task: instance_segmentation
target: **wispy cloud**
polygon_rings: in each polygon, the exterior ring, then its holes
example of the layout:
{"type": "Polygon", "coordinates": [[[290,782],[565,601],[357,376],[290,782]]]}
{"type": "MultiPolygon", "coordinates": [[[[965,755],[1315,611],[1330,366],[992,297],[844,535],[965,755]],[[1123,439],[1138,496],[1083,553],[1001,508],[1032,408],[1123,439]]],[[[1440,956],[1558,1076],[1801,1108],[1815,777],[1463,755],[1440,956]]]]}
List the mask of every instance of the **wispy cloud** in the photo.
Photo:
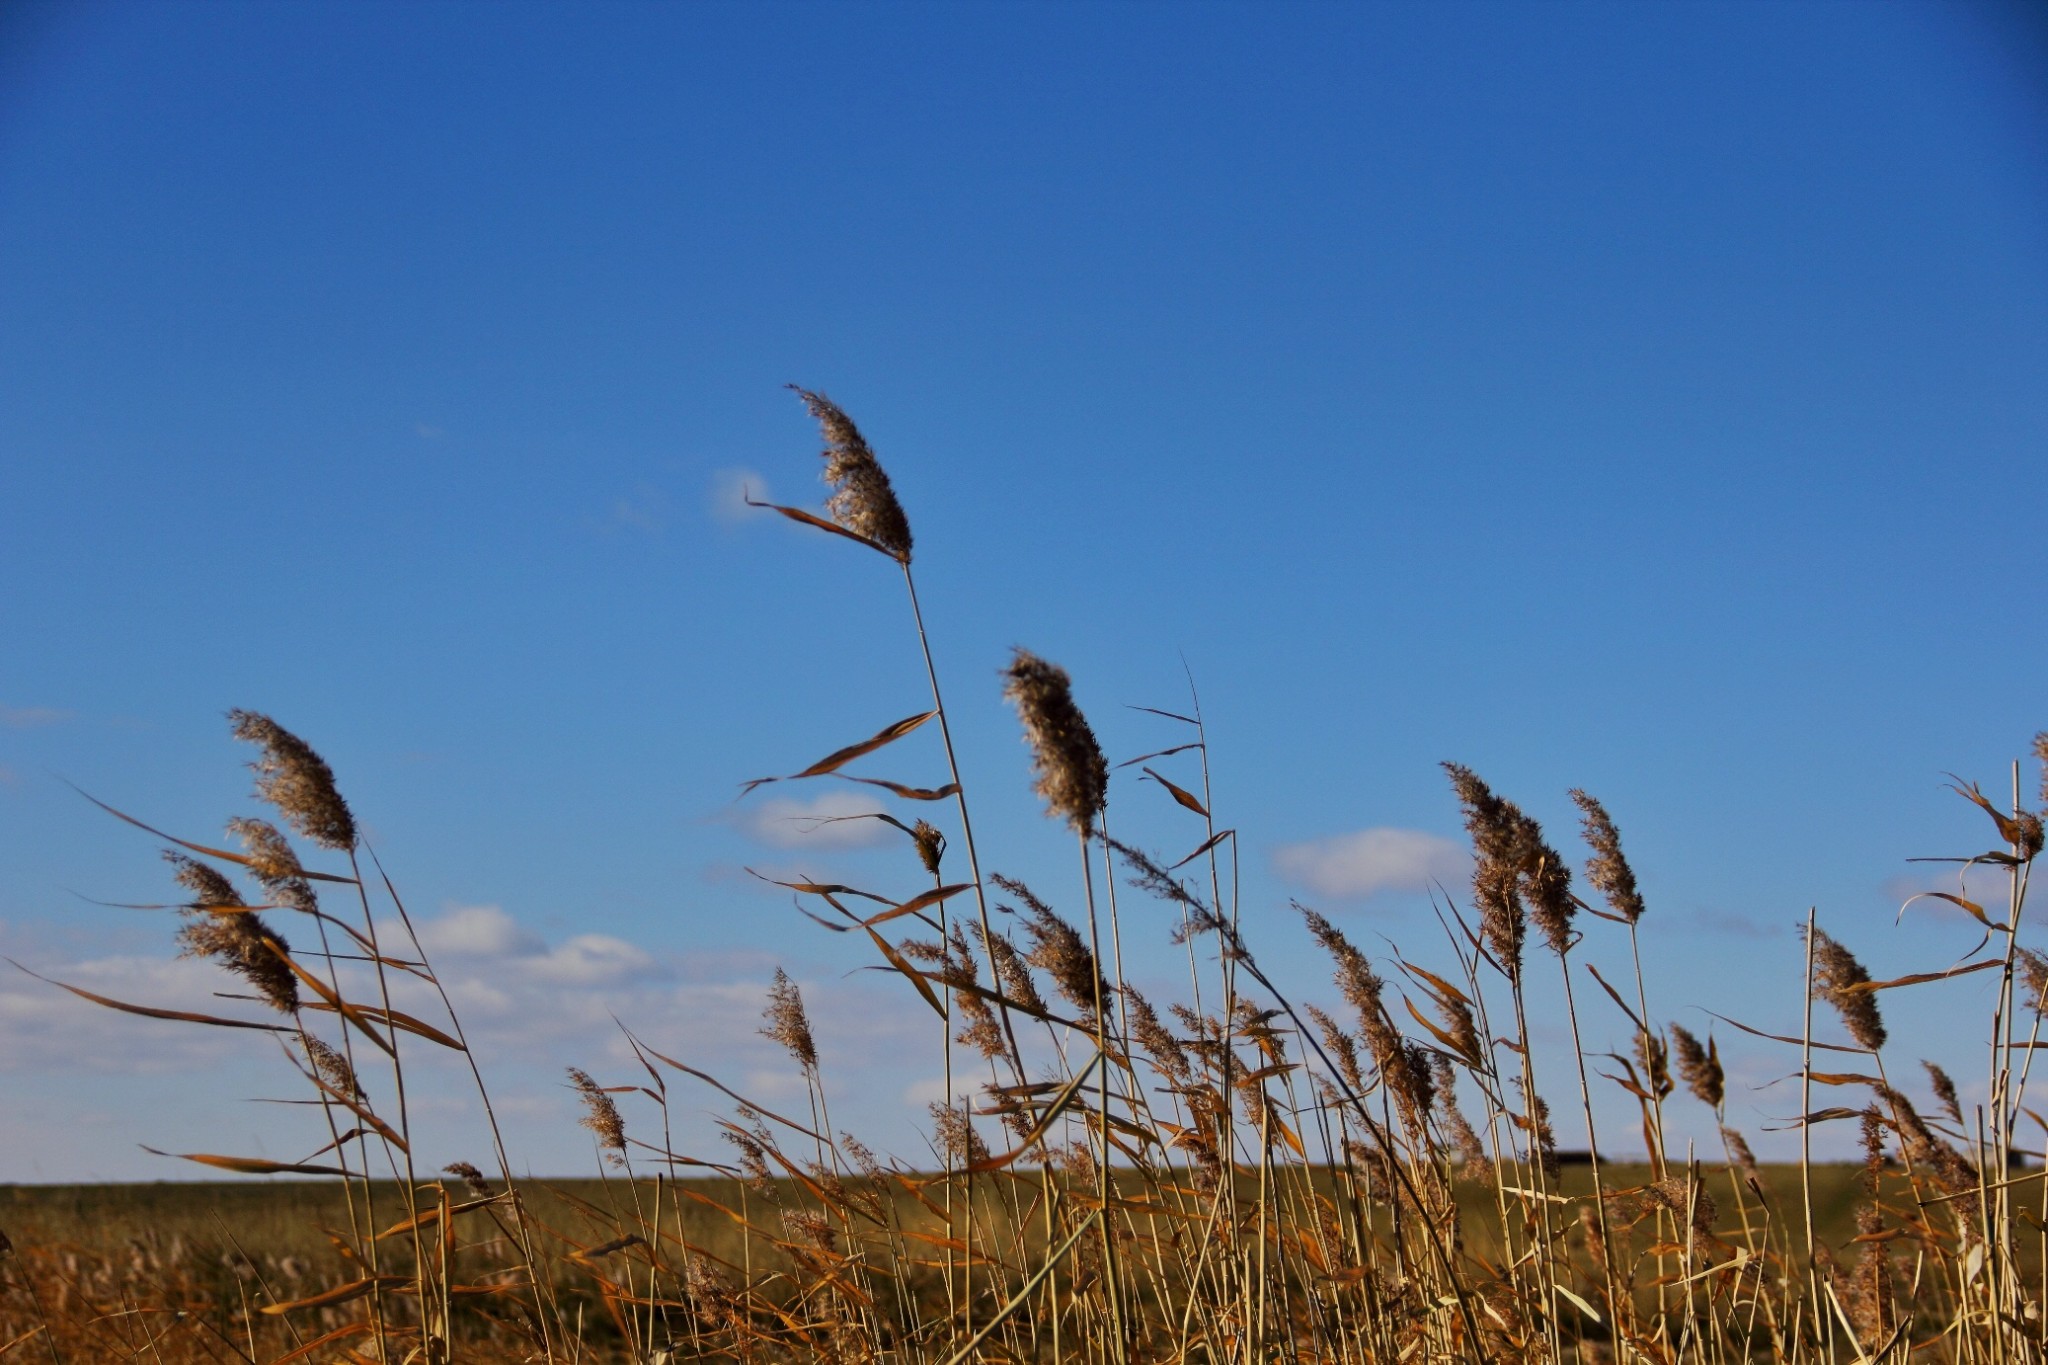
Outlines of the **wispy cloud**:
{"type": "Polygon", "coordinates": [[[1386,892],[1421,891],[1436,883],[1454,884],[1464,878],[1471,862],[1463,847],[1445,838],[1416,830],[1387,827],[1374,827],[1354,832],[1281,846],[1272,855],[1274,869],[1283,878],[1324,897],[1363,900],[1386,892]]]}
{"type": "Polygon", "coordinates": [[[709,510],[714,519],[722,522],[736,523],[758,515],[761,510],[749,506],[746,499],[750,496],[756,501],[771,501],[767,480],[756,471],[745,467],[727,467],[714,471],[709,498],[709,510]]]}
{"type": "Polygon", "coordinates": [[[650,484],[635,485],[629,493],[613,498],[602,515],[587,520],[600,535],[614,536],[624,534],[659,536],[663,534],[672,519],[669,497],[662,490],[650,484]]]}
{"type": "Polygon", "coordinates": [[[870,847],[885,843],[893,833],[882,820],[867,818],[882,809],[876,798],[856,791],[828,789],[811,798],[779,797],[764,798],[732,808],[727,821],[750,838],[771,847],[816,850],[870,847]]]}
{"type": "Polygon", "coordinates": [[[59,724],[72,719],[75,713],[69,710],[40,706],[15,707],[0,702],[0,724],[10,728],[33,728],[59,724]]]}

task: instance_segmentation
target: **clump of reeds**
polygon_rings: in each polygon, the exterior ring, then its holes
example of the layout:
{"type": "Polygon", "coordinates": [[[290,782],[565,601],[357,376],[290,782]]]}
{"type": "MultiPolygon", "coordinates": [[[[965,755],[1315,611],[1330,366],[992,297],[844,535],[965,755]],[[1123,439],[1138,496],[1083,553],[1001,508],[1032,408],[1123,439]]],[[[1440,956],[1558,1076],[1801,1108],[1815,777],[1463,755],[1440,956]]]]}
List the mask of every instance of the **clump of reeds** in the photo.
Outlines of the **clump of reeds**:
{"type": "MultiPolygon", "coordinates": [[[[1997,1365],[2036,1359],[2048,1306],[2048,1206],[2014,1159],[2037,1156],[2027,1087],[2048,1004],[2048,957],[2019,941],[2040,816],[1957,783],[1995,821],[2004,850],[1959,861],[2003,867],[2012,893],[2002,916],[1974,907],[1992,937],[1960,965],[1878,981],[1843,944],[1814,927],[1796,1000],[1809,1014],[1800,1038],[1742,1026],[1756,1048],[1798,1049],[1798,1088],[1855,1094],[1797,1115],[1803,1145],[1827,1124],[1858,1124],[1863,1162],[1855,1170],[1765,1167],[1734,1120],[1721,1043],[1654,1015],[1643,968],[1646,896],[1605,805],[1572,789],[1590,856],[1578,882],[1534,817],[1461,764],[1444,765],[1474,848],[1471,894],[1441,904],[1445,937],[1434,953],[1375,946],[1315,909],[1298,921],[1328,959],[1339,1007],[1297,998],[1245,926],[1234,828],[1218,823],[1200,701],[1145,712],[1181,729],[1137,759],[1149,781],[1108,833],[1109,762],[1064,670],[1020,648],[1002,674],[1032,754],[1034,790],[1080,840],[1078,887],[984,874],[914,585],[912,613],[932,707],[785,780],[830,778],[937,719],[949,782],[859,776],[930,813],[895,823],[912,845],[886,887],[801,882],[795,892],[937,1018],[926,1153],[887,1162],[831,1123],[827,1072],[802,992],[777,968],[760,1029],[800,1075],[809,1109],[744,1098],[688,1040],[645,1039],[625,1020],[630,1084],[568,1071],[605,1184],[537,1208],[542,1191],[458,1159],[422,1180],[406,1108],[406,1049],[468,1050],[453,1012],[431,1024],[395,1006],[391,986],[440,988],[429,963],[386,946],[379,915],[407,924],[394,890],[375,903],[356,866],[363,839],[325,761],[267,716],[232,712],[234,735],[258,745],[257,792],[309,851],[310,867],[277,825],[236,820],[239,853],[178,841],[180,942],[252,988],[258,1009],[218,1020],[81,995],[133,1012],[272,1033],[312,1088],[325,1145],[303,1163],[193,1155],[201,1163],[335,1180],[346,1197],[325,1279],[233,1249],[199,1263],[0,1240],[0,1357],[43,1341],[62,1359],[452,1362],[1022,1362],[1491,1362],[1817,1365],[1843,1359],[1997,1365]],[[1982,1093],[1929,1059],[1927,1115],[1889,1080],[1879,994],[1952,980],[1984,990],[1995,1042],[1982,1093]],[[1549,1006],[1524,962],[1531,926],[1555,955],[1586,1127],[1584,1153],[1564,1152],[1538,1079],[1530,1014],[1549,1006]],[[686,1150],[672,1123],[684,1084],[732,1106],[712,1155],[686,1150]],[[1592,1096],[1595,1069],[1640,1115],[1642,1161],[1617,1161],[1592,1096]],[[1665,1100],[1710,1112],[1722,1158],[1708,1163],[1666,1130],[1665,1100]],[[1837,1011],[1855,1048],[1814,1038],[1812,1002],[1837,1011]],[[1162,942],[1186,954],[1184,992],[1154,976],[1162,942]],[[271,919],[312,925],[322,950],[297,953],[271,919]],[[1166,921],[1118,911],[1119,887],[1165,907],[1166,921]],[[1610,983],[1613,958],[1634,969],[1633,999],[1610,983]],[[1830,1069],[1815,1052],[1860,1052],[1854,1070],[1830,1069]],[[247,904],[233,878],[247,875],[265,899],[247,904]]],[[[785,508],[791,519],[866,542],[910,570],[911,532],[889,481],[853,420],[818,393],[797,390],[824,431],[829,518],[785,508]]]]}

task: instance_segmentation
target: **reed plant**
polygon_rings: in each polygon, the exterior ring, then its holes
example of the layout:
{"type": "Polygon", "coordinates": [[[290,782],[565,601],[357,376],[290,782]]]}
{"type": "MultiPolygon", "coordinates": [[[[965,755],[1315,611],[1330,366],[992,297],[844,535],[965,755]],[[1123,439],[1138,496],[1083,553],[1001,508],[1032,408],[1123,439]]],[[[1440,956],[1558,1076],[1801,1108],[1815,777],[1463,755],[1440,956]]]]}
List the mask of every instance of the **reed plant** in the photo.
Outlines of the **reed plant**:
{"type": "Polygon", "coordinates": [[[2010,799],[1954,784],[1991,824],[1992,847],[1954,860],[2004,875],[2003,905],[1932,892],[1975,920],[1984,940],[1957,965],[1876,981],[1837,928],[1807,915],[1798,1035],[1732,1021],[1705,1036],[1657,1017],[1642,964],[1657,927],[1606,806],[1574,789],[1588,859],[1578,871],[1532,817],[1466,765],[1444,765],[1473,843],[1473,881],[1438,898],[1441,946],[1428,954],[1363,949],[1329,914],[1297,905],[1299,928],[1328,958],[1328,979],[1281,983],[1243,928],[1236,829],[1219,818],[1201,701],[1152,711],[1181,732],[1166,748],[1115,763],[1104,752],[1064,668],[1019,648],[1002,671],[1049,818],[1078,855],[1059,886],[1006,874],[978,843],[915,577],[910,519],[857,424],[821,393],[796,390],[824,437],[825,509],[760,504],[891,561],[906,587],[905,626],[930,688],[913,713],[772,782],[862,782],[924,815],[877,814],[904,837],[898,886],[780,882],[927,1012],[944,1091],[929,1113],[930,1152],[885,1160],[839,1127],[802,991],[778,970],[761,1023],[800,1078],[803,1101],[774,1108],[742,1093],[679,1043],[625,1028],[630,1075],[572,1072],[601,1185],[540,1187],[517,1179],[503,1144],[437,1171],[413,1150],[407,1068],[423,1047],[461,1058],[487,1121],[491,1094],[406,908],[317,752],[267,716],[231,712],[231,733],[255,747],[256,794],[282,821],[231,821],[232,849],[173,837],[106,807],[168,846],[179,946],[230,974],[236,1013],[175,1011],[51,983],[98,1006],[189,1025],[271,1033],[328,1140],[298,1162],[183,1152],[205,1168],[325,1182],[333,1225],[305,1252],[192,1258],[161,1240],[87,1247],[46,1232],[0,1242],[0,1360],[507,1361],[1273,1362],[2038,1362],[2048,1346],[2048,1187],[2037,1164],[2044,1124],[2027,1094],[2048,988],[2048,960],[2021,942],[2030,871],[2044,839],[2013,769],[2010,799]],[[1962,977],[1985,999],[1984,1101],[1968,1106],[1942,1063],[1901,1056],[1882,1019],[1886,994],[1962,977]],[[1723,1043],[1735,1037],[1797,1069],[1803,1159],[1795,1174],[1765,1171],[1727,1115],[1723,1043]],[[1187,979],[1181,1000],[1154,1000],[1134,984],[1120,893],[1163,905],[1187,979]],[[1539,1073],[1528,987],[1555,963],[1573,1064],[1539,1073]],[[936,786],[868,772],[870,760],[932,724],[946,769],[936,786]],[[680,1151],[672,1120],[683,1091],[725,1105],[717,1150],[680,1151]],[[1813,1162],[1809,1134],[1829,1123],[1856,1129],[1864,1156],[1852,1183],[1813,1162]],[[1162,855],[1111,834],[1111,792],[1122,808],[1181,823],[1162,855]],[[1696,1102],[1720,1136],[1712,1153],[1671,1150],[1666,1109],[1696,1102]],[[1622,1138],[1599,1129],[1599,1087],[1615,1086],[1640,1122],[1622,1138]],[[1592,1011],[1633,1039],[1628,1055],[1590,1052],[1581,1026],[1592,1011]]]}

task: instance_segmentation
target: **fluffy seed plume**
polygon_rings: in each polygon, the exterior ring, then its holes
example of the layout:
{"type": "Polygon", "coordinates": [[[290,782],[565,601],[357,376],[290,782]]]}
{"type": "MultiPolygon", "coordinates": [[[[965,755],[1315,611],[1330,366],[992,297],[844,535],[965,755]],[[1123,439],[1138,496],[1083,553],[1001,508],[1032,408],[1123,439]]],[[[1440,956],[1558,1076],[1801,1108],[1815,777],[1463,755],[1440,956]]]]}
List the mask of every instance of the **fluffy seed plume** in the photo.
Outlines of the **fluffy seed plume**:
{"type": "Polygon", "coordinates": [[[1957,1090],[1953,1080],[1944,1069],[1931,1061],[1923,1060],[1922,1065],[1928,1074],[1931,1087],[1945,1115],[1959,1127],[1964,1127],[1965,1123],[1957,1090]]]}
{"type": "Polygon", "coordinates": [[[1192,1080],[1192,1069],[1186,1051],[1165,1027],[1150,1002],[1135,987],[1125,986],[1124,999],[1131,1021],[1131,1036],[1151,1056],[1162,1075],[1175,1085],[1186,1085],[1192,1080]]]}
{"type": "Polygon", "coordinates": [[[822,477],[834,490],[825,504],[834,523],[877,544],[906,565],[912,558],[912,537],[909,523],[887,476],[860,431],[846,413],[824,395],[791,385],[812,416],[820,423],[824,440],[822,477]]]}
{"type": "Polygon", "coordinates": [[[494,1192],[489,1182],[480,1170],[474,1164],[464,1161],[456,1161],[443,1168],[444,1173],[455,1176],[462,1180],[466,1188],[474,1197],[485,1198],[492,1196],[494,1192]]]}
{"type": "Polygon", "coordinates": [[[622,1164],[626,1146],[624,1123],[613,1099],[588,1073],[572,1066],[566,1070],[571,1082],[578,1092],[586,1111],[580,1124],[595,1133],[599,1147],[607,1152],[615,1163],[622,1164]]]}
{"type": "Polygon", "coordinates": [[[1725,1098],[1725,1077],[1716,1047],[1711,1036],[1705,1044],[1683,1027],[1673,1023],[1669,1029],[1675,1049],[1679,1072],[1687,1087],[1698,1099],[1718,1112],[1725,1098]]]}
{"type": "Polygon", "coordinates": [[[350,1099],[361,1099],[364,1095],[352,1066],[346,1056],[321,1040],[308,1034],[302,1036],[302,1045],[314,1074],[334,1090],[350,1099]]]}
{"type": "Polygon", "coordinates": [[[968,1102],[963,1099],[955,1108],[934,1101],[928,1107],[934,1126],[934,1143],[944,1157],[954,1165],[963,1165],[987,1159],[989,1155],[986,1145],[972,1125],[968,1102]]]}
{"type": "Polygon", "coordinates": [[[1063,669],[1019,647],[1005,673],[1004,696],[1016,706],[1034,759],[1035,789],[1047,803],[1052,813],[1067,819],[1076,831],[1086,836],[1104,806],[1110,769],[1090,726],[1072,698],[1070,675],[1063,669]]]}
{"type": "Polygon", "coordinates": [[[1760,1168],[1752,1150],[1741,1132],[1732,1128],[1722,1127],[1721,1135],[1736,1163],[1750,1181],[1761,1187],[1761,1177],[1760,1168]]]}
{"type": "Polygon", "coordinates": [[[1633,872],[1622,851],[1618,829],[1601,803],[1583,790],[1574,789],[1568,794],[1584,814],[1583,827],[1584,837],[1594,854],[1586,866],[1587,881],[1604,896],[1613,912],[1633,924],[1640,919],[1645,909],[1633,872]]]}
{"type": "Polygon", "coordinates": [[[344,852],[354,849],[357,839],[356,825],[348,805],[338,791],[330,766],[305,742],[261,713],[237,709],[227,713],[234,738],[260,746],[263,755],[249,765],[256,774],[256,797],[275,805],[292,828],[323,847],[344,852]]]}
{"type": "Polygon", "coordinates": [[[1115,990],[1102,976],[1093,953],[1077,928],[1041,903],[1032,905],[1024,929],[1031,946],[1024,960],[1047,973],[1058,993],[1080,1012],[1080,1020],[1093,1028],[1097,1001],[1107,1005],[1115,990]]]}
{"type": "Polygon", "coordinates": [[[2048,957],[2029,949],[2019,948],[2017,954],[2021,978],[2028,995],[2028,1003],[2037,1015],[2048,1013],[2048,957]]]}
{"type": "Polygon", "coordinates": [[[936,878],[939,874],[947,840],[943,833],[928,821],[919,819],[910,831],[914,846],[920,861],[927,871],[936,878]]]}
{"type": "Polygon", "coordinates": [[[183,956],[212,958],[229,971],[250,982],[262,999],[283,1014],[295,1013],[301,1006],[297,979],[283,958],[290,946],[253,911],[245,908],[229,883],[217,871],[180,854],[166,852],[165,858],[174,867],[177,880],[196,895],[176,936],[183,956]]]}
{"type": "Polygon", "coordinates": [[[1863,988],[1872,981],[1867,971],[1848,949],[1816,927],[1812,943],[1814,992],[1837,1010],[1851,1036],[1860,1046],[1875,1051],[1884,1045],[1887,1035],[1872,992],[1863,988]]]}
{"type": "Polygon", "coordinates": [[[1512,979],[1519,979],[1527,920],[1533,917],[1553,951],[1564,954],[1573,942],[1571,923],[1577,907],[1570,891],[1570,869],[1543,840],[1540,825],[1512,803],[1497,796],[1471,769],[1454,763],[1443,764],[1461,804],[1475,849],[1474,896],[1488,945],[1503,971],[1512,979]]]}
{"type": "Polygon", "coordinates": [[[1424,1133],[1435,1095],[1435,1081],[1426,1052],[1405,1040],[1394,1025],[1383,1001],[1384,983],[1372,970],[1369,962],[1327,918],[1296,903],[1311,932],[1336,963],[1336,984],[1359,1018],[1360,1029],[1377,1070],[1397,1102],[1403,1121],[1417,1137],[1424,1133]]]}
{"type": "Polygon", "coordinates": [[[296,854],[282,833],[266,820],[236,817],[228,822],[227,831],[242,842],[251,874],[261,883],[272,901],[279,906],[309,912],[317,909],[317,898],[296,854]]]}
{"type": "Polygon", "coordinates": [[[1045,1004],[1031,975],[1029,964],[1021,951],[1006,937],[1000,934],[991,936],[984,933],[979,923],[973,923],[972,931],[987,955],[1001,993],[1008,999],[1029,1012],[1044,1012],[1045,1004]]]}
{"type": "Polygon", "coordinates": [[[815,1070],[818,1060],[813,1034],[797,985],[778,966],[769,993],[769,1004],[763,1014],[769,1026],[758,1032],[779,1044],[806,1070],[815,1070]]]}

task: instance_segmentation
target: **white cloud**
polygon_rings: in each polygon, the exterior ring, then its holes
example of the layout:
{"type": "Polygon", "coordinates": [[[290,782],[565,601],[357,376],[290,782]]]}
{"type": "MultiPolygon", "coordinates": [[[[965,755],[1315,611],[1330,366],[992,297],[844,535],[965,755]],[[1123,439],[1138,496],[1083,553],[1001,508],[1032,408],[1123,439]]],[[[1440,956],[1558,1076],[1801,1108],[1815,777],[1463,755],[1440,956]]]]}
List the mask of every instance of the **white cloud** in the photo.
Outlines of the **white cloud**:
{"type": "Polygon", "coordinates": [[[661,969],[653,957],[635,945],[614,937],[598,934],[574,936],[526,965],[536,979],[568,985],[589,986],[616,984],[661,974],[661,969]]]}
{"type": "Polygon", "coordinates": [[[451,905],[437,918],[421,921],[417,926],[421,946],[431,955],[474,956],[501,956],[530,954],[543,950],[542,941],[520,928],[508,913],[496,905],[451,905]]]}
{"type": "Polygon", "coordinates": [[[1455,842],[1422,831],[1387,827],[1378,827],[1279,847],[1272,855],[1274,868],[1282,877],[1319,895],[1343,899],[1365,899],[1388,891],[1422,891],[1439,882],[1452,886],[1465,876],[1470,864],[1467,852],[1455,842]]]}
{"type": "Polygon", "coordinates": [[[893,833],[883,821],[861,817],[878,812],[881,803],[862,792],[829,788],[811,798],[773,797],[749,801],[733,809],[729,822],[752,839],[772,847],[814,850],[872,847],[887,841],[893,833]]]}
{"type": "Polygon", "coordinates": [[[760,509],[750,507],[746,501],[749,497],[758,502],[771,500],[767,482],[757,471],[742,466],[717,469],[713,475],[709,503],[711,515],[717,520],[730,523],[742,521],[758,514],[760,509]]]}
{"type": "Polygon", "coordinates": [[[17,707],[0,704],[0,723],[10,728],[31,728],[58,724],[71,719],[74,713],[68,710],[42,706],[17,707]]]}

